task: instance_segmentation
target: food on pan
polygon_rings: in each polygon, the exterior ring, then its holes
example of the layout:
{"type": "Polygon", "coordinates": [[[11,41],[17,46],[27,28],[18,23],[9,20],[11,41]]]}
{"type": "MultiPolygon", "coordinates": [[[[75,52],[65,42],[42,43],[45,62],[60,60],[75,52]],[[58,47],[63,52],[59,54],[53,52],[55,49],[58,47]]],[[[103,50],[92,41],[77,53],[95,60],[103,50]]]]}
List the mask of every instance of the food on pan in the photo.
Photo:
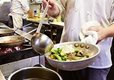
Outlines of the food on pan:
{"type": "Polygon", "coordinates": [[[61,47],[53,48],[50,53],[49,58],[60,61],[68,61],[79,60],[83,60],[91,57],[93,54],[89,49],[89,46],[88,45],[80,44],[81,45],[77,44],[72,44],[74,45],[65,45],[61,47]]]}
{"type": "Polygon", "coordinates": [[[0,40],[0,44],[1,44],[4,43],[2,44],[11,43],[15,43],[19,42],[23,40],[23,38],[19,36],[4,36],[6,37],[1,37],[0,40]]]}

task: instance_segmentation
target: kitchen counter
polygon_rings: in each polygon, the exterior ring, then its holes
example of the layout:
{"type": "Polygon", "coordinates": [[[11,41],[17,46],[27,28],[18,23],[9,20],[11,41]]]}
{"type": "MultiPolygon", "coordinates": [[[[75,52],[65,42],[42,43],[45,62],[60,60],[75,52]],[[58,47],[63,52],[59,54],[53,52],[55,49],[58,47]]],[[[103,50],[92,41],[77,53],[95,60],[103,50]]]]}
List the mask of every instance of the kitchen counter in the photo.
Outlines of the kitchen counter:
{"type": "MultiPolygon", "coordinates": [[[[60,41],[61,36],[64,25],[64,22],[53,22],[43,21],[43,23],[42,28],[40,32],[45,34],[52,39],[54,43],[59,43],[60,41]]],[[[32,20],[30,19],[23,19],[24,27],[25,25],[27,29],[28,28],[37,28],[39,23],[40,22],[33,19],[32,20]],[[28,25],[29,23],[30,25],[28,25]],[[28,26],[26,26],[27,24],[28,26]]]]}
{"type": "MultiPolygon", "coordinates": [[[[48,18],[44,18],[43,24],[50,25],[55,25],[59,27],[64,27],[64,22],[60,21],[56,21],[50,22],[49,23],[48,18]]],[[[36,16],[37,17],[29,18],[26,17],[22,19],[24,20],[35,23],[39,23],[41,19],[42,18],[40,18],[36,16]]]]}

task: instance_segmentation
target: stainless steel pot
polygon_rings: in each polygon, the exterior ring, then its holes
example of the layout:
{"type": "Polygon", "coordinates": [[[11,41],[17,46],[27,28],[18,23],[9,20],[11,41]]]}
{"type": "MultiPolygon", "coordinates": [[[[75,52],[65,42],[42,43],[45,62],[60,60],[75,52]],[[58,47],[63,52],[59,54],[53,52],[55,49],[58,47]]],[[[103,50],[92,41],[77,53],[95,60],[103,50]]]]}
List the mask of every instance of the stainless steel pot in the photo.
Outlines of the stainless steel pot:
{"type": "MultiPolygon", "coordinates": [[[[61,43],[54,45],[54,48],[61,48],[61,47],[66,45],[67,46],[77,44],[78,45],[82,45],[83,43],[83,46],[88,46],[90,47],[86,50],[84,51],[86,52],[87,51],[91,54],[92,54],[94,55],[86,59],[81,60],[67,61],[61,61],[55,60],[50,58],[49,55],[52,53],[47,53],[45,54],[46,58],[50,65],[54,67],[59,69],[68,71],[79,70],[87,67],[94,62],[99,53],[100,49],[99,50],[98,46],[90,44],[79,42],[64,42],[66,43],[61,43]]],[[[82,47],[81,49],[85,49],[86,48],[82,47]]]]}
{"type": "Polygon", "coordinates": [[[56,72],[52,70],[47,68],[37,67],[25,67],[27,68],[23,68],[14,72],[9,76],[8,80],[62,80],[61,76],[56,72]]]}

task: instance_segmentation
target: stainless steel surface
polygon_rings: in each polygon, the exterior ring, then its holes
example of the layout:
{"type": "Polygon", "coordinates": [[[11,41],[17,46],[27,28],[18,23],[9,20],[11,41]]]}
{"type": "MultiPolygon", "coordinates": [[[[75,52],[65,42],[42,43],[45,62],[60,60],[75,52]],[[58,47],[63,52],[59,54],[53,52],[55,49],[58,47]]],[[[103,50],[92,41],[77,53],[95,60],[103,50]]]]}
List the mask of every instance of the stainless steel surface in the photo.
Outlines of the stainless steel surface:
{"type": "Polygon", "coordinates": [[[69,71],[78,70],[82,69],[87,67],[94,62],[99,53],[100,50],[99,50],[98,46],[90,44],[88,44],[80,42],[64,42],[66,43],[61,43],[54,45],[54,48],[59,48],[65,45],[69,46],[67,45],[71,44],[69,45],[74,44],[75,44],[75,43],[80,45],[81,44],[85,44],[83,45],[89,46],[88,50],[84,50],[90,52],[91,55],[91,53],[94,54],[90,57],[86,59],[82,60],[67,61],[60,61],[49,58],[50,53],[47,53],[45,54],[46,58],[50,65],[58,69],[69,71]]]}
{"type": "Polygon", "coordinates": [[[35,51],[41,55],[42,55],[50,51],[53,46],[53,43],[51,39],[47,36],[41,33],[38,34],[34,36],[33,36],[31,41],[32,47],[35,51]]]}
{"type": "Polygon", "coordinates": [[[27,67],[23,68],[14,72],[9,76],[8,80],[34,80],[32,79],[37,80],[62,80],[61,76],[56,72],[52,70],[47,68],[37,67],[27,67]]]}
{"type": "Polygon", "coordinates": [[[12,57],[8,57],[6,56],[4,60],[3,58],[2,60],[1,58],[0,60],[5,61],[6,61],[5,59],[10,59],[14,58],[13,59],[13,61],[8,62],[4,64],[0,64],[0,68],[2,72],[6,79],[8,78],[10,74],[17,70],[21,69],[22,68],[29,67],[33,67],[34,65],[41,64],[45,66],[45,60],[44,56],[38,56],[40,55],[35,56],[37,55],[31,56],[32,55],[35,53],[31,53],[30,49],[29,51],[25,52],[27,53],[23,52],[17,53],[18,54],[17,56],[15,52],[15,55],[8,55],[12,57]],[[23,58],[24,56],[24,60],[23,58]]]}

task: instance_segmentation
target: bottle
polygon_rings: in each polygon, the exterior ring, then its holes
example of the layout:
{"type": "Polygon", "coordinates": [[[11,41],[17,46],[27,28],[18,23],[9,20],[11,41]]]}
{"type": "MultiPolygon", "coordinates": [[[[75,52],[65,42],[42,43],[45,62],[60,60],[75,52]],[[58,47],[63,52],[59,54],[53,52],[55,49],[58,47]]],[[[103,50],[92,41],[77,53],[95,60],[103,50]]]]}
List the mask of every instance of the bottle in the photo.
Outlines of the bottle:
{"type": "Polygon", "coordinates": [[[33,18],[34,17],[34,13],[32,9],[30,9],[28,13],[28,18],[33,18]]]}

